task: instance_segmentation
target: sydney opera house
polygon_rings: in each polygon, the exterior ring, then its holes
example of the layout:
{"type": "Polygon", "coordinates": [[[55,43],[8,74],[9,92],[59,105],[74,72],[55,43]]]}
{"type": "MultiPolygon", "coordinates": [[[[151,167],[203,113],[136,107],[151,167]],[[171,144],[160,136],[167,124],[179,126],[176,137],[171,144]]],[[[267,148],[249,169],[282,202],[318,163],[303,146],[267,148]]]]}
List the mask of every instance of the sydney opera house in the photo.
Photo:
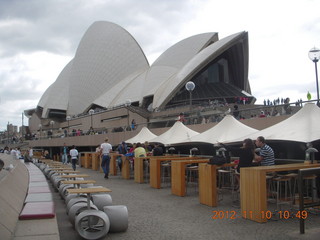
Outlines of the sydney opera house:
{"type": "MultiPolygon", "coordinates": [[[[65,122],[67,116],[74,117],[87,114],[91,108],[96,112],[130,104],[131,107],[139,108],[148,112],[163,111],[169,108],[183,106],[189,103],[190,94],[185,87],[186,82],[192,81],[196,86],[192,93],[192,104],[198,104],[215,100],[231,103],[235,102],[237,98],[245,97],[248,102],[254,102],[255,98],[251,94],[250,85],[248,79],[248,32],[240,32],[219,40],[218,33],[214,32],[199,34],[182,40],[169,48],[150,66],[142,49],[130,33],[115,23],[100,21],[92,24],[81,39],[74,57],[64,68],[54,83],[45,91],[36,108],[24,111],[28,117],[31,130],[39,129],[39,123],[44,127],[54,120],[56,128],[58,123],[65,122]]],[[[103,124],[95,125],[101,128],[103,124]]]]}
{"type": "MultiPolygon", "coordinates": [[[[254,104],[256,98],[252,96],[248,76],[248,33],[244,31],[219,39],[216,32],[198,34],[182,40],[167,49],[150,65],[142,49],[134,38],[125,29],[111,22],[100,21],[92,24],[81,39],[73,59],[66,65],[52,85],[46,90],[35,108],[24,111],[29,120],[29,131],[37,136],[28,144],[36,148],[49,148],[53,155],[64,143],[70,146],[74,144],[81,151],[93,151],[107,136],[114,147],[122,141],[132,139],[145,127],[158,137],[173,127],[183,112],[184,123],[189,129],[198,133],[203,133],[219,124],[224,117],[237,111],[235,105],[239,107],[241,121],[230,123],[220,131],[225,133],[240,123],[256,130],[261,130],[274,125],[286,119],[299,110],[289,104],[260,106],[254,104]],[[263,110],[273,117],[257,117],[263,110]],[[194,89],[188,88],[192,84],[194,89]]],[[[177,134],[160,143],[176,142],[177,135],[183,135],[179,129],[177,134]]],[[[210,145],[210,152],[215,141],[202,140],[210,145]]],[[[303,155],[306,141],[302,141],[301,156],[303,155]]],[[[266,137],[270,139],[275,136],[270,133],[266,137]]],[[[277,144],[273,148],[279,152],[283,151],[275,149],[281,145],[277,144]]],[[[182,143],[198,141],[190,139],[182,143]]],[[[239,135],[239,129],[232,132],[239,135]]],[[[191,131],[185,135],[191,138],[191,131]]],[[[296,142],[301,142],[299,137],[296,142]]],[[[229,138],[229,142],[235,139],[229,138]]]]}

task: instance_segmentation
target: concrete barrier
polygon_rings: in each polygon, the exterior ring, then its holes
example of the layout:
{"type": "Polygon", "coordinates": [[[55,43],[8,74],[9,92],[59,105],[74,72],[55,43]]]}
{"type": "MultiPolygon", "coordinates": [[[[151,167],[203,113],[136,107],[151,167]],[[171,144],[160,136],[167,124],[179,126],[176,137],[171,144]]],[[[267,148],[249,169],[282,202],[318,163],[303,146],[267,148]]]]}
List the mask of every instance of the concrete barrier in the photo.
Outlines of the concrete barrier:
{"type": "Polygon", "coordinates": [[[6,154],[0,154],[0,158],[5,161],[5,168],[12,163],[14,167],[11,171],[3,170],[1,171],[0,186],[0,220],[0,232],[1,240],[14,239],[14,240],[23,239],[38,239],[40,236],[45,238],[46,236],[51,239],[60,239],[58,227],[56,218],[36,220],[19,220],[19,216],[24,204],[28,189],[29,183],[29,175],[28,170],[22,161],[18,160],[13,160],[11,156],[6,154]]]}

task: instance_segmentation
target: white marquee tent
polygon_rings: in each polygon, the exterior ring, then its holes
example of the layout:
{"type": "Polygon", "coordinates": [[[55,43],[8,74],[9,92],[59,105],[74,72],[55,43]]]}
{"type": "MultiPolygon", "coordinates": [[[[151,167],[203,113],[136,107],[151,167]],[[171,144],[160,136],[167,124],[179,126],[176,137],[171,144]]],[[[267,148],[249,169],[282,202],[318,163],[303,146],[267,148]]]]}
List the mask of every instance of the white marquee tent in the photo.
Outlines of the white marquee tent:
{"type": "MultiPolygon", "coordinates": [[[[304,107],[295,114],[287,119],[279,123],[257,132],[246,136],[246,137],[254,139],[260,136],[264,137],[268,140],[280,140],[291,141],[302,142],[306,143],[315,141],[320,139],[320,122],[319,124],[320,116],[320,108],[312,103],[306,103],[304,107]]],[[[234,140],[235,143],[238,140],[234,140]]]]}
{"type": "Polygon", "coordinates": [[[171,127],[171,128],[164,133],[155,138],[152,139],[148,142],[157,142],[161,143],[165,145],[168,145],[182,142],[182,140],[184,140],[183,142],[190,142],[189,138],[190,139],[194,136],[199,134],[198,132],[194,131],[187,127],[182,123],[178,121],[171,127]]]}
{"type": "Polygon", "coordinates": [[[204,132],[191,138],[190,141],[193,142],[202,142],[215,144],[219,142],[228,142],[233,139],[242,137],[253,133],[258,132],[258,130],[250,127],[244,124],[237,120],[231,115],[227,115],[218,124],[204,132]]]}
{"type": "Polygon", "coordinates": [[[127,143],[131,143],[131,144],[140,142],[143,143],[146,141],[149,141],[154,138],[158,136],[154,134],[146,127],[143,127],[137,135],[125,141],[127,143]]]}

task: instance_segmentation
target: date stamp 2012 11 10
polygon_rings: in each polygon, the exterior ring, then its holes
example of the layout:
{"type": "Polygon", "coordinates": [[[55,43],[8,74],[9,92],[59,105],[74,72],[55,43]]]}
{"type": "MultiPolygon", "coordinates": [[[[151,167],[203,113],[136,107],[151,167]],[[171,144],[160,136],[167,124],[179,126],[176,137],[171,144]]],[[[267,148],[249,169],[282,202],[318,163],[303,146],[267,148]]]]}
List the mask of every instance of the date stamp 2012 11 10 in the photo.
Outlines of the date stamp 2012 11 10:
{"type": "Polygon", "coordinates": [[[308,213],[306,210],[293,212],[289,211],[281,211],[273,212],[269,210],[267,211],[262,211],[259,213],[255,213],[252,211],[248,211],[238,212],[234,210],[227,211],[219,210],[214,210],[213,212],[212,210],[212,214],[211,218],[216,220],[219,219],[239,219],[237,218],[252,219],[259,218],[268,220],[272,218],[282,219],[284,220],[296,218],[299,219],[307,219],[308,215],[308,213]]]}

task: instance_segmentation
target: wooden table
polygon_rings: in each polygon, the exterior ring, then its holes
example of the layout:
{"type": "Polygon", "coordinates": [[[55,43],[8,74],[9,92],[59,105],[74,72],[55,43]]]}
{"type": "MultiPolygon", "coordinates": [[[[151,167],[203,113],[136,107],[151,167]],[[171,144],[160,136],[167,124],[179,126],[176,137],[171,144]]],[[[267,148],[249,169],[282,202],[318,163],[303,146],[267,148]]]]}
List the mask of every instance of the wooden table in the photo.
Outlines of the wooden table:
{"type": "Polygon", "coordinates": [[[126,179],[130,179],[130,164],[129,157],[123,156],[122,157],[122,168],[121,170],[122,178],[126,179]]]}
{"type": "Polygon", "coordinates": [[[61,167],[66,166],[67,168],[67,166],[59,162],[49,162],[45,163],[45,164],[51,167],[61,167]]]}
{"type": "Polygon", "coordinates": [[[94,180],[69,180],[65,181],[62,181],[63,184],[74,184],[74,187],[79,188],[80,188],[80,184],[87,184],[96,183],[96,181],[94,180]]]}
{"type": "Polygon", "coordinates": [[[82,178],[89,177],[89,175],[85,174],[71,174],[67,175],[63,175],[59,177],[61,178],[72,179],[78,178],[82,178]]]}
{"type": "MultiPolygon", "coordinates": [[[[163,159],[164,161],[172,159],[174,157],[178,159],[179,159],[179,155],[166,155],[162,156],[153,156],[139,157],[135,157],[134,160],[134,181],[138,183],[144,183],[144,176],[143,161],[145,160],[149,161],[152,158],[163,159]]],[[[199,157],[193,157],[196,158],[201,158],[199,157]]],[[[151,173],[151,168],[150,171],[151,173]]],[[[155,173],[158,174],[160,173],[155,173]]],[[[156,171],[158,171],[157,169],[156,171]]]]}
{"type": "Polygon", "coordinates": [[[71,189],[67,189],[68,193],[73,194],[87,194],[87,206],[89,210],[90,208],[90,204],[91,194],[94,193],[111,192],[111,190],[107,188],[103,187],[99,187],[101,188],[81,188],[71,189]]]}
{"type": "Polygon", "coordinates": [[[73,168],[67,167],[50,167],[50,170],[56,171],[67,170],[73,170],[73,168]]]}
{"type": "Polygon", "coordinates": [[[232,163],[228,163],[220,166],[207,164],[208,163],[202,163],[200,164],[199,165],[199,199],[200,203],[208,206],[215,207],[217,206],[217,170],[222,167],[227,167],[236,166],[236,164],[232,163]]]}
{"type": "Polygon", "coordinates": [[[142,158],[144,157],[135,157],[134,160],[134,181],[138,183],[142,183],[144,182],[143,163],[144,159],[149,159],[148,157],[142,158]]]}
{"type": "Polygon", "coordinates": [[[73,171],[75,170],[66,170],[62,169],[64,170],[55,170],[53,171],[59,174],[72,174],[79,173],[81,172],[77,170],[73,171]]]}
{"type": "Polygon", "coordinates": [[[46,163],[53,163],[54,161],[50,159],[40,158],[38,158],[38,161],[48,164],[46,163]]]}
{"type": "Polygon", "coordinates": [[[240,189],[241,213],[244,218],[252,220],[261,223],[266,222],[267,218],[262,216],[267,212],[267,196],[266,177],[266,173],[270,172],[287,171],[297,170],[302,169],[309,168],[320,167],[320,164],[300,163],[295,164],[290,164],[267,166],[252,167],[246,168],[241,168],[240,185],[240,189]]]}
{"type": "Polygon", "coordinates": [[[185,196],[185,191],[186,186],[185,181],[185,167],[187,164],[198,163],[206,163],[210,160],[208,159],[195,159],[191,160],[179,160],[171,161],[171,193],[178,196],[185,196]]]}
{"type": "Polygon", "coordinates": [[[91,168],[92,160],[92,153],[94,152],[80,152],[79,165],[81,167],[87,168],[91,168]]]}
{"type": "Polygon", "coordinates": [[[150,167],[150,186],[153,188],[160,189],[161,187],[161,162],[167,161],[180,160],[200,159],[202,158],[200,157],[195,157],[169,156],[151,156],[149,157],[150,167]]]}
{"type": "Polygon", "coordinates": [[[96,171],[100,169],[100,164],[101,166],[100,161],[100,154],[99,152],[95,152],[93,153],[92,154],[92,170],[96,170],[96,171]]]}
{"type": "Polygon", "coordinates": [[[118,175],[117,174],[117,161],[116,161],[118,156],[122,156],[121,154],[115,153],[110,153],[110,158],[109,173],[110,174],[114,176],[118,175]]]}

